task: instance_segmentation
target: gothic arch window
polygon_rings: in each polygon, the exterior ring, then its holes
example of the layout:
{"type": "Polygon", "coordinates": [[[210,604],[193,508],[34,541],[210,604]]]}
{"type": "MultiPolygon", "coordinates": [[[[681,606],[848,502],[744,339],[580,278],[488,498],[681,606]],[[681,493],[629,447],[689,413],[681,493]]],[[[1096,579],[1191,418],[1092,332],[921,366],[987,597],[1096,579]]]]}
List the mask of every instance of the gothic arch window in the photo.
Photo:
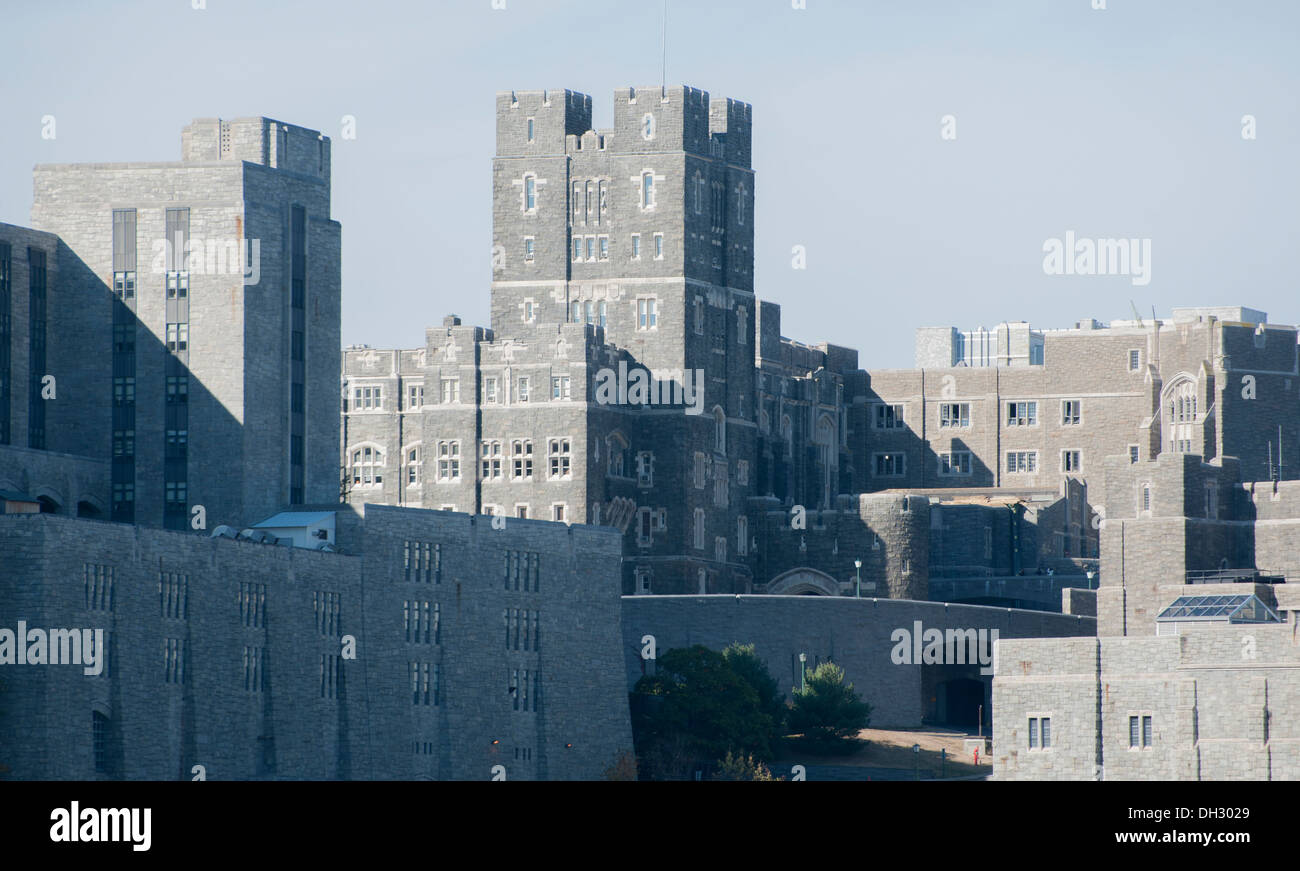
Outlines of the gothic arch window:
{"type": "Polygon", "coordinates": [[[1198,406],[1198,384],[1190,375],[1182,374],[1174,379],[1164,392],[1162,407],[1164,418],[1164,431],[1167,450],[1176,453],[1189,453],[1194,449],[1196,429],[1201,419],[1201,410],[1198,406]]]}
{"type": "Polygon", "coordinates": [[[351,449],[352,485],[361,487],[381,486],[383,482],[384,452],[377,445],[369,444],[364,444],[351,449]]]}
{"type": "Polygon", "coordinates": [[[629,468],[628,457],[629,442],[621,432],[613,432],[606,440],[608,475],[615,477],[628,477],[629,468]]]}
{"type": "Polygon", "coordinates": [[[405,482],[407,486],[415,486],[422,483],[422,474],[423,454],[422,443],[418,442],[403,447],[403,454],[405,469],[405,482]]]}

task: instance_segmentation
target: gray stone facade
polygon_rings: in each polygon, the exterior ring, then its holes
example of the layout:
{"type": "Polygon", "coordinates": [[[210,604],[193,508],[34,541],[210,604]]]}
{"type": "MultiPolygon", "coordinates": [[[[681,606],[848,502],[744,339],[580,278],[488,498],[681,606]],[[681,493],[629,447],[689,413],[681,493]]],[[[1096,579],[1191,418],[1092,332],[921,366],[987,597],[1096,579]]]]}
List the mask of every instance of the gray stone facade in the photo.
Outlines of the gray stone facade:
{"type": "MultiPolygon", "coordinates": [[[[1070,330],[1036,330],[1024,322],[962,333],[949,327],[918,330],[916,370],[862,370],[854,349],[801,343],[781,336],[780,307],[753,296],[752,109],[685,87],[617,90],[612,129],[591,130],[591,97],[568,90],[501,92],[496,99],[497,153],[493,163],[493,273],[490,327],[463,326],[454,316],[427,331],[425,347],[409,350],[348,349],[343,360],[342,488],[351,503],[377,502],[612,525],[624,533],[623,589],[627,593],[746,593],[782,585],[791,570],[818,579],[806,588],[843,591],[853,560],[861,557],[893,596],[915,595],[931,567],[944,576],[1009,577],[1040,571],[1095,573],[1105,457],[1151,458],[1169,452],[1239,457],[1248,473],[1267,478],[1269,442],[1256,434],[1283,428],[1273,450],[1300,457],[1295,405],[1300,389],[1295,328],[1268,325],[1264,313],[1242,308],[1177,309],[1171,322],[1085,322],[1070,330]],[[923,495],[941,507],[924,530],[900,516],[857,527],[911,529],[909,580],[884,579],[877,534],[803,532],[780,521],[799,507],[815,513],[821,532],[845,499],[882,491],[923,495]],[[699,415],[601,401],[600,372],[622,365],[670,380],[699,369],[705,382],[699,415]],[[1000,501],[1000,492],[1033,493],[1010,521],[975,500],[1000,501]],[[564,474],[552,475],[555,440],[566,446],[564,474]],[[516,457],[527,466],[530,447],[532,474],[514,474],[516,457]]],[[[1286,462],[1279,477],[1300,478],[1300,463],[1286,462]]],[[[1060,587],[1042,593],[1059,602],[1060,587]]]]}
{"type": "Polygon", "coordinates": [[[57,289],[51,293],[50,324],[54,360],[85,383],[49,405],[52,418],[78,417],[62,438],[73,442],[55,449],[112,461],[111,517],[151,525],[190,528],[195,507],[203,506],[207,526],[252,524],[288,504],[327,501],[337,498],[337,384],[340,338],[340,227],[330,216],[329,140],[318,132],[262,118],[196,120],[183,131],[181,162],[36,166],[33,225],[59,238],[57,289]]]}
{"type": "Polygon", "coordinates": [[[1300,780],[1300,734],[1295,725],[1300,714],[1300,650],[1295,643],[1300,607],[1300,570],[1295,545],[1300,539],[1300,481],[1240,483],[1240,463],[1230,457],[1205,462],[1197,455],[1166,453],[1154,460],[1132,464],[1122,457],[1106,460],[1106,500],[1101,509],[1101,584],[1096,595],[1098,638],[1090,641],[1020,640],[1000,643],[993,687],[995,776],[1000,779],[1300,780]],[[1263,622],[1157,622],[1157,617],[1181,597],[1240,597],[1250,594],[1280,619],[1263,622]],[[1044,719],[1050,724],[1050,743],[1041,739],[1044,719]]]}
{"type": "Polygon", "coordinates": [[[501,531],[481,517],[373,506],[362,520],[340,513],[340,540],[349,556],[44,514],[0,517],[0,627],[16,632],[20,619],[33,628],[103,628],[110,653],[103,673],[88,676],[79,665],[1,665],[0,759],[13,779],[191,779],[198,764],[208,779],[491,779],[503,773],[508,780],[597,779],[632,742],[620,659],[619,540],[610,530],[520,520],[501,531]],[[348,637],[355,641],[355,658],[348,658],[348,637]]]}

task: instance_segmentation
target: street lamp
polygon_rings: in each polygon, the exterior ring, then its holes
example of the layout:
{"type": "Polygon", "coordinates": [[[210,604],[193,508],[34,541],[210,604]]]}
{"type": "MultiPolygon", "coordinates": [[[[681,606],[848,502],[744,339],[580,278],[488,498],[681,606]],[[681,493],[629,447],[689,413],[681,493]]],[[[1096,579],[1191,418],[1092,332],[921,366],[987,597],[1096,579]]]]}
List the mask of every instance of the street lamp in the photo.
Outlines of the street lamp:
{"type": "Polygon", "coordinates": [[[801,652],[799,655],[800,666],[801,670],[801,693],[806,691],[806,684],[805,680],[806,668],[806,653],[801,652]]]}
{"type": "Polygon", "coordinates": [[[1087,569],[1086,576],[1088,580],[1088,587],[1090,590],[1093,589],[1093,582],[1096,576],[1096,572],[1092,569],[1087,569]]]}
{"type": "Polygon", "coordinates": [[[862,559],[855,559],[856,578],[855,597],[860,598],[860,586],[861,582],[860,575],[860,571],[862,564],[862,559]]]}

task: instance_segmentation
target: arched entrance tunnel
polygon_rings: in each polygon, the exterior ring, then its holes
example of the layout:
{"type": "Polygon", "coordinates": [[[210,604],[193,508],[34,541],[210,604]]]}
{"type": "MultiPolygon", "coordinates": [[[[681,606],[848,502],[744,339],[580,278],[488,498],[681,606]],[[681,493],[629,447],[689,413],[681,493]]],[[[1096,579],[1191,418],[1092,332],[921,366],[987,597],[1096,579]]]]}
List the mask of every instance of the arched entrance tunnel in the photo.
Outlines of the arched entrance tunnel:
{"type": "Polygon", "coordinates": [[[923,723],[975,731],[979,726],[982,713],[986,733],[991,720],[991,675],[981,675],[979,665],[922,665],[923,723]]]}

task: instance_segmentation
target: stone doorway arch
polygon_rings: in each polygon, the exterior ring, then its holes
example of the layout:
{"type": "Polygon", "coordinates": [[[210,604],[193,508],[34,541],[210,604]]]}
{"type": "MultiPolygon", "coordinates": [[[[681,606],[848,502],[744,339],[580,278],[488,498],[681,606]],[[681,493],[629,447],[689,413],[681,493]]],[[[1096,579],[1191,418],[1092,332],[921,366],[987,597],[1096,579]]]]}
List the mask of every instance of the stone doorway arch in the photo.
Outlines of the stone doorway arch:
{"type": "Polygon", "coordinates": [[[821,571],[806,567],[789,570],[772,579],[767,586],[766,595],[815,595],[836,596],[840,595],[839,583],[833,578],[821,571]]]}

